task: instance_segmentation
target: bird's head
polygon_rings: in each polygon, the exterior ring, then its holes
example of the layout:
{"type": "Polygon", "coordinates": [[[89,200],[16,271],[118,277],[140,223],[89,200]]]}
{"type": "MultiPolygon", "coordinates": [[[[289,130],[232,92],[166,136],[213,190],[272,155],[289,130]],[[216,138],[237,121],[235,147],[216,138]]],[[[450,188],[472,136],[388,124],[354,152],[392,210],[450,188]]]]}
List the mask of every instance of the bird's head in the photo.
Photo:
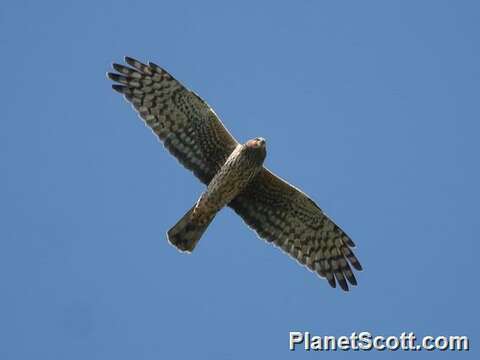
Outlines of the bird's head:
{"type": "Polygon", "coordinates": [[[251,149],[266,148],[266,143],[265,139],[261,137],[257,137],[246,142],[245,146],[251,149]]]}
{"type": "Polygon", "coordinates": [[[266,156],[266,142],[264,138],[258,137],[247,141],[243,146],[247,153],[251,155],[255,160],[255,162],[259,162],[257,163],[262,164],[266,156]]]}

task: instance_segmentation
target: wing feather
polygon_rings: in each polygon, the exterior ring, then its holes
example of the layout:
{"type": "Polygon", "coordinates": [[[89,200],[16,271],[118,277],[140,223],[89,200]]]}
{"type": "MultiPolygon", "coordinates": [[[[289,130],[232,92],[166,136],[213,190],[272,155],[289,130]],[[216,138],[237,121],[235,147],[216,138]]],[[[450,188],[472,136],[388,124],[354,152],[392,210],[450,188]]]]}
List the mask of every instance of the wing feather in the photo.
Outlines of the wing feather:
{"type": "Polygon", "coordinates": [[[355,245],[348,235],[339,227],[303,192],[264,168],[241,194],[236,197],[229,205],[260,237],[279,247],[302,264],[322,277],[325,277],[331,286],[335,287],[337,283],[343,290],[348,291],[348,282],[353,285],[358,284],[349,264],[358,270],[362,270],[360,263],[351,250],[355,245]]]}
{"type": "Polygon", "coordinates": [[[171,154],[175,156],[185,167],[193,172],[203,183],[208,184],[238,144],[209,105],[197,95],[185,87],[166,71],[154,63],[144,64],[139,61],[129,57],[125,57],[125,61],[129,66],[118,64],[113,64],[113,68],[118,73],[108,73],[108,77],[116,83],[112,85],[113,89],[122,94],[133,106],[145,122],[158,137],[171,154]]]}

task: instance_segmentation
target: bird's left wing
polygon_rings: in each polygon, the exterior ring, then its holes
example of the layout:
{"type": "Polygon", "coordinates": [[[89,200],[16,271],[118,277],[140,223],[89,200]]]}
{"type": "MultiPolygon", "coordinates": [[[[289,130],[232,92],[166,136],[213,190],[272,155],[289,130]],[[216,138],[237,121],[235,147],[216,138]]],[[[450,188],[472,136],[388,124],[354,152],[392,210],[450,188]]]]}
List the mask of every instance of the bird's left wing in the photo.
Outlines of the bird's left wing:
{"type": "Polygon", "coordinates": [[[208,184],[238,144],[209,105],[193,92],[189,90],[167,72],[154,63],[145,64],[126,56],[125,61],[129,66],[118,64],[113,64],[113,68],[119,73],[108,73],[109,78],[119,84],[112,85],[113,89],[123,94],[138,112],[141,117],[163,143],[166,148],[188,169],[192,171],[203,183],[208,184]]]}
{"type": "Polygon", "coordinates": [[[348,235],[341,229],[305,194],[268,170],[264,167],[241,194],[237,196],[229,205],[260,237],[279,247],[302,264],[322,277],[326,278],[331,286],[335,287],[337,281],[343,290],[348,290],[347,280],[353,285],[358,284],[349,264],[358,270],[362,269],[360,263],[351,250],[355,245],[348,235]]]}

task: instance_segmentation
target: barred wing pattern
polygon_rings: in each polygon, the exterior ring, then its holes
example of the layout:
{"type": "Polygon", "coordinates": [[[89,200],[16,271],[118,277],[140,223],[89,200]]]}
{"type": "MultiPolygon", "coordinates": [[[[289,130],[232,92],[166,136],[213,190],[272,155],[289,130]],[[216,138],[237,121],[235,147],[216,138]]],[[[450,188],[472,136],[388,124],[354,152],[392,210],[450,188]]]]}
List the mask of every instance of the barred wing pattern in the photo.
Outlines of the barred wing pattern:
{"type": "Polygon", "coordinates": [[[219,118],[206,102],[193,92],[189,90],[163,69],[151,62],[147,65],[126,56],[125,61],[130,67],[119,64],[113,64],[113,68],[119,73],[108,73],[108,77],[119,84],[112,85],[113,89],[124,95],[137,111],[141,117],[159,138],[167,149],[188,169],[192,171],[203,183],[208,184],[227,159],[238,143],[223,125],[219,118]]]}
{"type": "Polygon", "coordinates": [[[305,194],[268,170],[264,168],[242,193],[235,198],[229,205],[261,237],[279,247],[309,269],[321,276],[326,278],[331,286],[335,287],[337,282],[343,290],[348,290],[347,280],[352,285],[358,284],[349,263],[357,270],[362,270],[361,265],[350,248],[356,246],[346,233],[342,230],[305,194]]]}

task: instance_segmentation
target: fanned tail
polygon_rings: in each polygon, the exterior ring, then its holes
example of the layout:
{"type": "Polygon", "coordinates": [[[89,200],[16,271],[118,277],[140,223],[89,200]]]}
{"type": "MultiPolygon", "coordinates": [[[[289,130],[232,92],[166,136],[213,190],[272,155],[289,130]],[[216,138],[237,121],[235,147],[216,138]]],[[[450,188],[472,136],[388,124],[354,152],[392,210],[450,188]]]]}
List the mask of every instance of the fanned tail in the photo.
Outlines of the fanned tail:
{"type": "Polygon", "coordinates": [[[167,233],[168,241],[174,246],[181,251],[188,252],[192,252],[203,234],[215,216],[214,214],[206,220],[200,221],[192,216],[195,208],[195,204],[167,233]]]}

